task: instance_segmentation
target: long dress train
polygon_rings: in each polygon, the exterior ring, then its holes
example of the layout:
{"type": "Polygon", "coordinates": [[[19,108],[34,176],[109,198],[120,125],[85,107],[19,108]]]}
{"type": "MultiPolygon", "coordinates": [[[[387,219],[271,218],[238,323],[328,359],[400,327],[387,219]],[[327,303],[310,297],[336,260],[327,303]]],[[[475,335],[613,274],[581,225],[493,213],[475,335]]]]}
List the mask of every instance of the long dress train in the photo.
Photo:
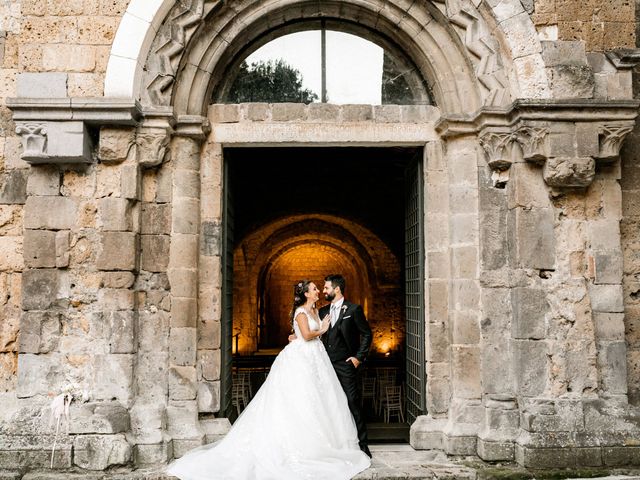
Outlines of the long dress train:
{"type": "MultiPolygon", "coordinates": [[[[294,320],[294,330],[298,338],[286,346],[276,358],[264,383],[225,437],[216,443],[193,450],[171,464],[167,472],[183,480],[250,480],[295,480],[306,479],[329,480],[347,480],[370,466],[370,458],[359,449],[356,426],[348,407],[347,400],[323,345],[319,338],[307,342],[303,339],[298,326],[294,320]]],[[[319,321],[300,307],[295,311],[295,317],[301,312],[308,315],[310,330],[319,330],[319,321]]]]}

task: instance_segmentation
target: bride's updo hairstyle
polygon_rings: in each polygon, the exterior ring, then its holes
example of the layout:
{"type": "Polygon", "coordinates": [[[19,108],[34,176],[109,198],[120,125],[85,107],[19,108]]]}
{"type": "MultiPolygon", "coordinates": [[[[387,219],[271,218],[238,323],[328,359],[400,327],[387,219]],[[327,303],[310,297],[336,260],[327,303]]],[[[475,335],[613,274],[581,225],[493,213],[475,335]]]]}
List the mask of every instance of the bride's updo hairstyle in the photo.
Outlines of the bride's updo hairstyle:
{"type": "Polygon", "coordinates": [[[307,300],[305,293],[309,291],[309,286],[312,282],[309,280],[300,280],[294,285],[294,289],[293,306],[291,310],[290,316],[291,324],[293,325],[294,316],[297,308],[305,304],[307,300]]]}

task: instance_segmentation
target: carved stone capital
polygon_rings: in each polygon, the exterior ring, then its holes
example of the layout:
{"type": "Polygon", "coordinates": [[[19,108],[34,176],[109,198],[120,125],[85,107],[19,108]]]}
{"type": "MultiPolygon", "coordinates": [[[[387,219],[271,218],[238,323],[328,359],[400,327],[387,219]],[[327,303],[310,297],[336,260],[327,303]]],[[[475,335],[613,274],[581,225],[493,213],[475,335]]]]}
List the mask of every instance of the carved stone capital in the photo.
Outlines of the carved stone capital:
{"type": "Polygon", "coordinates": [[[139,126],[136,137],[137,153],[137,161],[141,166],[146,168],[158,166],[170,158],[170,152],[169,145],[175,123],[171,108],[161,108],[144,112],[144,122],[139,126]]]}
{"type": "Polygon", "coordinates": [[[543,163],[549,157],[548,137],[549,131],[548,127],[532,126],[523,125],[516,130],[516,135],[522,150],[523,159],[536,163],[543,163]]]}
{"type": "Polygon", "coordinates": [[[91,140],[83,121],[54,121],[46,122],[16,121],[16,133],[22,138],[23,148],[22,159],[31,164],[54,164],[89,163],[93,161],[91,140]]]}
{"type": "Polygon", "coordinates": [[[514,144],[517,139],[515,134],[509,130],[486,129],[481,132],[479,138],[480,143],[487,155],[487,162],[490,168],[494,171],[503,171],[509,169],[513,161],[513,152],[514,144]]]}
{"type": "Polygon", "coordinates": [[[609,162],[614,161],[618,158],[622,144],[625,138],[633,129],[633,125],[627,124],[603,124],[599,130],[599,151],[597,159],[603,162],[609,162]]]}

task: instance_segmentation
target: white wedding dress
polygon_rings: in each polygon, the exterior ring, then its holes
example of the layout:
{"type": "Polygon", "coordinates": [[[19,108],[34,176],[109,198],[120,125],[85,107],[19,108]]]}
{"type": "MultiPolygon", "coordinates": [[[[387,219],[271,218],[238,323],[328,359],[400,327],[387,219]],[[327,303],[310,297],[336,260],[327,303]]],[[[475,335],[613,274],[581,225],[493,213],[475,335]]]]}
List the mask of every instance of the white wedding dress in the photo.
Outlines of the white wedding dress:
{"type": "MultiPolygon", "coordinates": [[[[311,479],[334,480],[349,479],[370,466],[370,458],[359,449],[356,426],[348,407],[347,400],[320,338],[305,341],[295,320],[294,329],[297,339],[289,343],[276,358],[263,385],[223,439],[213,444],[195,449],[168,466],[168,473],[184,480],[209,480],[216,479],[243,480],[290,480],[311,479]]],[[[308,315],[310,330],[319,330],[319,321],[308,315]]],[[[294,314],[308,313],[301,307],[294,314]]]]}

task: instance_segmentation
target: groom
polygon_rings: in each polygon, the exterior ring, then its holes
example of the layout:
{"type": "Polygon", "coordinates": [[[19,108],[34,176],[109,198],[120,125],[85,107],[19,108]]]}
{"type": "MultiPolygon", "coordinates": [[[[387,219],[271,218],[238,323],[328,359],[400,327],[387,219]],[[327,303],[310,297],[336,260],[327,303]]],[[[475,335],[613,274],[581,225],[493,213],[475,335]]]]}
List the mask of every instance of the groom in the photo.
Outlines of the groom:
{"type": "Polygon", "coordinates": [[[359,444],[362,451],[371,457],[368,442],[366,426],[361,409],[361,395],[359,381],[359,368],[368,355],[372,340],[372,333],[361,306],[350,302],[344,298],[345,286],[345,280],[342,275],[334,274],[326,277],[323,292],[326,300],[332,302],[319,310],[320,319],[330,314],[331,325],[328,331],[322,336],[322,340],[347,398],[350,411],[353,415],[358,432],[359,444]]]}

